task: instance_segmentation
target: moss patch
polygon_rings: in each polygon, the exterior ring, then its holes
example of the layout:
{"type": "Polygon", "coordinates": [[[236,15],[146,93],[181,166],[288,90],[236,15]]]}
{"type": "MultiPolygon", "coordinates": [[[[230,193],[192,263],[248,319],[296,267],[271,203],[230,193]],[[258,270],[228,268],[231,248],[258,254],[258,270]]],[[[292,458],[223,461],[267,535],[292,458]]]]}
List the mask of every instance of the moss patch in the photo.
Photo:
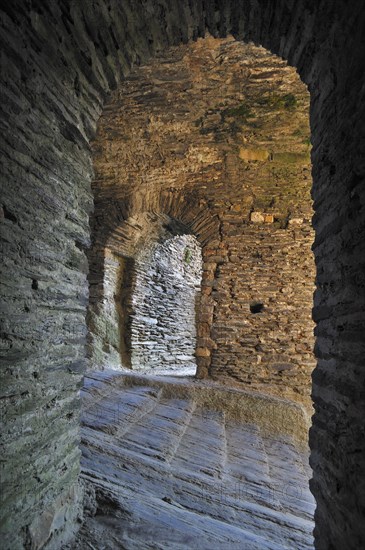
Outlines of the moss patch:
{"type": "Polygon", "coordinates": [[[279,152],[273,154],[273,161],[279,163],[287,165],[288,164],[308,164],[310,161],[310,156],[309,151],[303,153],[289,152],[279,152]]]}
{"type": "Polygon", "coordinates": [[[290,110],[295,110],[298,105],[297,99],[295,95],[291,93],[282,95],[278,94],[272,94],[266,97],[261,98],[259,102],[260,105],[266,105],[272,109],[279,110],[285,109],[290,110]]]}
{"type": "Polygon", "coordinates": [[[221,111],[221,117],[223,122],[228,117],[237,119],[243,122],[247,121],[248,119],[253,117],[254,115],[249,107],[246,103],[242,103],[236,107],[227,108],[221,111]]]}

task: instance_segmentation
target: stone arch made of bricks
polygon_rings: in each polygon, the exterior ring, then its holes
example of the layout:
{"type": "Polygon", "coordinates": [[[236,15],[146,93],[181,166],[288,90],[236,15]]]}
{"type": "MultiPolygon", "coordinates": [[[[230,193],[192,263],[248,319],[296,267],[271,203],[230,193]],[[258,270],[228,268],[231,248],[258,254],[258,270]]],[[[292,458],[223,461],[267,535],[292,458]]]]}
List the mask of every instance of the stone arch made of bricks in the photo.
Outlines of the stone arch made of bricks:
{"type": "Polygon", "coordinates": [[[315,308],[318,365],[313,374],[313,398],[316,410],[310,436],[314,474],[311,487],[317,501],[315,538],[317,548],[361,548],[364,544],[364,495],[360,485],[364,470],[363,402],[364,372],[362,361],[364,346],[364,159],[364,44],[365,12],[362,1],[223,0],[121,2],[117,0],[65,1],[15,0],[1,5],[2,69],[1,73],[3,186],[1,216],[2,226],[1,245],[5,286],[2,334],[4,343],[3,418],[5,433],[3,460],[9,459],[3,477],[3,546],[20,549],[28,541],[40,548],[54,531],[53,520],[61,509],[66,509],[70,525],[75,521],[80,494],[76,484],[79,471],[78,429],[79,419],[78,391],[85,366],[85,312],[88,303],[85,248],[89,246],[88,217],[93,207],[90,186],[92,171],[89,143],[110,90],[114,90],[132,65],[143,62],[163,47],[202,37],[207,29],[214,36],[234,35],[238,40],[253,41],[282,57],[295,67],[311,92],[311,114],[315,243],[314,250],[317,266],[315,308]],[[52,459],[46,463],[41,457],[46,448],[52,459]]]}
{"type": "MultiPolygon", "coordinates": [[[[113,253],[122,260],[125,279],[134,275],[125,271],[133,270],[133,263],[136,253],[158,239],[160,229],[171,224],[177,226],[180,233],[194,235],[201,247],[203,259],[202,286],[196,322],[198,335],[196,355],[197,365],[197,377],[202,378],[207,377],[210,365],[211,352],[216,346],[211,337],[211,332],[213,320],[214,300],[204,292],[205,288],[213,283],[217,264],[212,263],[206,255],[215,250],[219,252],[222,245],[221,238],[220,223],[219,218],[197,199],[193,193],[187,194],[174,188],[160,194],[152,212],[144,211],[145,205],[141,205],[142,211],[124,219],[122,214],[128,212],[128,206],[115,204],[109,209],[105,220],[98,219],[97,225],[94,229],[94,241],[89,253],[89,266],[90,304],[88,313],[89,341],[95,341],[95,332],[100,324],[94,319],[103,315],[100,305],[104,297],[105,261],[106,251],[113,253]]],[[[90,368],[96,368],[98,365],[96,360],[92,359],[90,368]]],[[[89,357],[92,357],[94,344],[89,343],[90,350],[89,357]]],[[[133,292],[133,285],[128,283],[129,292],[133,292]]],[[[129,364],[126,353],[125,362],[129,364]]],[[[125,317],[120,312],[120,318],[125,317]]]]}

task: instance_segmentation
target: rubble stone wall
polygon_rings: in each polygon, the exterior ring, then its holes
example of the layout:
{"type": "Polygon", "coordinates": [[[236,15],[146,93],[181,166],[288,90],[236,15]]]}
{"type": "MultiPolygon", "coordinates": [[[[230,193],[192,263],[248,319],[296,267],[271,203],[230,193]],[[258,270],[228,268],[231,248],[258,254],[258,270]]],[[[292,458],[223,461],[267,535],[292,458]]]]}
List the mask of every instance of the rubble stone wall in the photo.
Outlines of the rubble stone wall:
{"type": "Polygon", "coordinates": [[[202,259],[200,246],[193,236],[184,235],[174,237],[156,245],[135,259],[135,279],[134,291],[131,300],[131,340],[130,344],[132,368],[137,370],[154,369],[173,371],[183,367],[195,374],[196,368],[195,352],[196,348],[196,310],[199,306],[197,302],[200,290],[202,259]]]}
{"type": "Polygon", "coordinates": [[[96,177],[93,185],[95,196],[94,248],[90,252],[90,263],[95,266],[92,285],[101,291],[92,295],[91,308],[104,300],[102,262],[97,262],[98,254],[103,254],[103,243],[119,254],[128,254],[129,243],[138,240],[137,235],[147,233],[146,221],[141,218],[144,212],[165,216],[185,224],[201,243],[204,263],[200,302],[197,314],[197,374],[200,378],[213,377],[223,382],[253,388],[298,400],[310,406],[311,372],[314,366],[312,309],[314,285],[314,259],[311,251],[314,235],[312,227],[309,127],[309,94],[294,69],[262,48],[240,43],[231,38],[220,40],[209,37],[194,43],[170,49],[133,72],[118,89],[101,118],[97,135],[93,145],[96,177]],[[132,236],[128,220],[134,216],[139,220],[132,236]]]}

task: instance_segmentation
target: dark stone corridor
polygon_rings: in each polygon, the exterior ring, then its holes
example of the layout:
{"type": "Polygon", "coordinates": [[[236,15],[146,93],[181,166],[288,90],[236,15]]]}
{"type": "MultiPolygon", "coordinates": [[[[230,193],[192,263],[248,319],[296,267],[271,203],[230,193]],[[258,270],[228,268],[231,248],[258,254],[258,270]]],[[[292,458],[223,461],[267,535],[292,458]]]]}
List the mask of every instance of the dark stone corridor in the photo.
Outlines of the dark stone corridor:
{"type": "Polygon", "coordinates": [[[67,0],[3,0],[0,4],[1,175],[0,186],[1,314],[1,461],[0,546],[6,550],[109,548],[224,548],[280,549],[357,550],[365,547],[364,357],[365,347],[365,8],[362,0],[67,0]],[[296,494],[282,490],[283,483],[301,488],[296,494]]]}

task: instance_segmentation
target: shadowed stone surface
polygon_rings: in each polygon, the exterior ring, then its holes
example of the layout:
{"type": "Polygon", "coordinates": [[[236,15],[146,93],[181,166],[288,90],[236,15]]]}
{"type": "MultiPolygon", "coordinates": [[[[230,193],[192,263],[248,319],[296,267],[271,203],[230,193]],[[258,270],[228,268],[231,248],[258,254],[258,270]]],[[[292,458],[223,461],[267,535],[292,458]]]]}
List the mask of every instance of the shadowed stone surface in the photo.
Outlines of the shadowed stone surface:
{"type": "MultiPolygon", "coordinates": [[[[236,422],[225,413],[224,389],[220,398],[221,410],[208,409],[199,402],[198,393],[191,393],[191,397],[181,398],[178,387],[188,395],[194,382],[181,382],[172,390],[168,383],[160,382],[160,387],[149,385],[150,378],[129,379],[126,387],[124,377],[106,372],[88,374],[82,394],[84,406],[82,418],[82,477],[87,483],[87,493],[97,496],[73,548],[82,549],[89,546],[113,548],[203,548],[273,550],[314,548],[312,536],[314,503],[308,484],[310,473],[307,447],[296,444],[292,437],[284,432],[269,436],[260,425],[236,422]]],[[[213,385],[205,391],[215,392],[213,385]]]]}

